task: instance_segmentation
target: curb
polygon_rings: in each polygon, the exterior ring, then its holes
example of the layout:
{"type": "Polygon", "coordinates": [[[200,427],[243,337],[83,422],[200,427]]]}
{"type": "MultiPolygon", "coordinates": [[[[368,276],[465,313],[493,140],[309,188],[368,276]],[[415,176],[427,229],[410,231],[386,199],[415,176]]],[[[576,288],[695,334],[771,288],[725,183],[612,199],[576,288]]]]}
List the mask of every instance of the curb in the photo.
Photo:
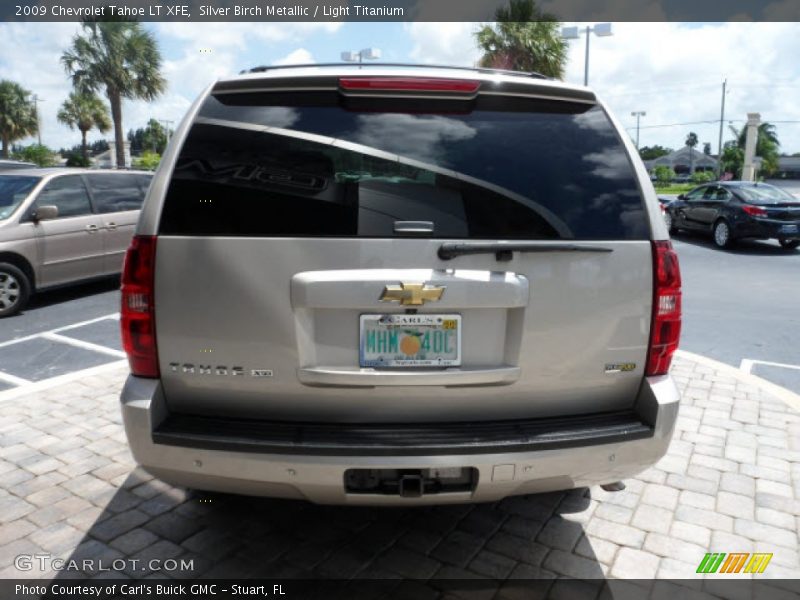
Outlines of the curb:
{"type": "Polygon", "coordinates": [[[752,385],[769,394],[776,397],[795,410],[800,411],[800,396],[788,389],[768,381],[756,375],[750,373],[746,373],[735,367],[701,355],[680,349],[676,351],[676,356],[705,365],[728,375],[746,384],[752,385]]]}

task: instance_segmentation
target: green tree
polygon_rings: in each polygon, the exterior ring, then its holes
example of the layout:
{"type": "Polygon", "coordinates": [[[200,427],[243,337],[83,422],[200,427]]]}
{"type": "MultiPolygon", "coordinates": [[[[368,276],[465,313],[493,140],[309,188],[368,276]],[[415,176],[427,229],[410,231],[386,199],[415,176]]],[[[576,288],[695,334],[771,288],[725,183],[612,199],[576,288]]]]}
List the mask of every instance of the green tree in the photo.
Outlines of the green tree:
{"type": "Polygon", "coordinates": [[[167,130],[155,119],[150,119],[146,127],[134,130],[130,130],[127,136],[131,146],[131,154],[138,154],[147,151],[163,154],[167,144],[167,130]]]}
{"type": "Polygon", "coordinates": [[[654,168],[654,174],[656,178],[655,185],[657,187],[665,187],[669,185],[672,180],[675,176],[675,173],[673,169],[665,165],[661,165],[654,168]]]}
{"type": "Polygon", "coordinates": [[[41,167],[46,167],[56,165],[56,155],[51,149],[44,145],[36,144],[32,144],[18,150],[13,156],[14,159],[27,162],[32,162],[41,167]]]}
{"type": "MultiPolygon", "coordinates": [[[[764,175],[769,176],[777,172],[779,166],[778,161],[780,144],[775,125],[767,122],[763,122],[758,126],[757,134],[755,156],[762,157],[762,162],[760,171],[764,175]]],[[[746,143],[746,127],[739,129],[729,126],[736,139],[736,145],[741,151],[741,162],[739,165],[739,176],[741,176],[741,169],[744,159],[744,151],[746,143]]]]}
{"type": "Polygon", "coordinates": [[[76,152],[71,152],[66,154],[62,154],[62,158],[66,158],[66,167],[78,167],[87,168],[91,166],[91,161],[88,157],[84,157],[80,150],[76,152]]]}
{"type": "Polygon", "coordinates": [[[16,141],[37,133],[39,128],[36,104],[31,97],[31,92],[14,82],[7,80],[0,80],[0,137],[2,141],[2,151],[0,155],[4,158],[8,158],[10,144],[16,141]]]}
{"type": "Polygon", "coordinates": [[[103,89],[108,98],[115,132],[117,167],[124,167],[124,133],[122,121],[122,98],[153,100],[165,90],[166,82],[160,72],[162,58],[156,41],[152,34],[143,29],[140,23],[125,20],[107,21],[86,20],[82,24],[82,34],[75,35],[71,47],[62,54],[61,61],[77,90],[86,93],[95,93],[103,89]]]}
{"type": "Polygon", "coordinates": [[[705,142],[703,146],[703,153],[708,156],[710,156],[712,152],[711,148],[711,144],[709,142],[705,142]]]}
{"type": "Polygon", "coordinates": [[[744,157],[744,152],[743,148],[740,148],[736,142],[726,142],[722,152],[721,163],[722,171],[724,172],[731,173],[734,179],[739,179],[741,176],[744,157]]]}
{"type": "Polygon", "coordinates": [[[651,160],[670,154],[673,150],[670,148],[663,147],[659,145],[654,145],[652,146],[645,146],[639,149],[639,153],[642,160],[651,160]]]}
{"type": "Polygon", "coordinates": [[[692,174],[691,179],[692,183],[699,185],[705,183],[712,181],[716,178],[713,173],[709,171],[696,171],[692,174]]]}
{"type": "Polygon", "coordinates": [[[533,0],[509,0],[509,6],[498,8],[495,14],[496,21],[495,25],[484,25],[475,33],[478,45],[484,53],[478,64],[483,67],[537,72],[549,77],[563,79],[566,65],[568,44],[560,35],[560,24],[554,16],[539,9],[533,0]]]}
{"type": "MultiPolygon", "coordinates": [[[[110,148],[108,143],[104,138],[90,143],[86,146],[90,155],[93,156],[99,153],[107,151],[110,148]]],[[[61,148],[58,153],[65,156],[72,154],[80,155],[82,150],[81,145],[79,144],[69,148],[61,148]]]]}
{"type": "Polygon", "coordinates": [[[160,154],[149,151],[144,151],[141,156],[133,160],[133,166],[138,169],[149,170],[155,170],[160,162],[161,158],[160,154]]]}
{"type": "Polygon", "coordinates": [[[87,134],[93,127],[104,133],[110,129],[111,123],[105,104],[94,93],[81,93],[73,91],[62,105],[57,115],[57,120],[73,129],[77,128],[81,133],[81,154],[85,162],[89,160],[88,155],[87,134]]]}

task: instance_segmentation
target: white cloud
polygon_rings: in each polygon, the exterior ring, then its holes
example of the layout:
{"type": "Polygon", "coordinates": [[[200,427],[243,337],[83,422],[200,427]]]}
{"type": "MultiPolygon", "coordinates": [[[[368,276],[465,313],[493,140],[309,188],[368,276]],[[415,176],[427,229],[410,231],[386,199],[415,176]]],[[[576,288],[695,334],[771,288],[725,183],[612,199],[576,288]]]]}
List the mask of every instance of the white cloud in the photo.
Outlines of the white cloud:
{"type": "Polygon", "coordinates": [[[62,144],[71,146],[80,142],[80,133],[71,131],[56,121],[56,114],[60,106],[67,97],[71,88],[71,83],[59,60],[63,51],[68,46],[79,27],[76,23],[47,23],[33,25],[26,23],[0,23],[0,37],[4,49],[0,57],[0,79],[8,79],[19,83],[26,89],[40,98],[39,108],[41,119],[41,133],[43,143],[57,147],[62,144]]]}
{"type": "Polygon", "coordinates": [[[422,22],[404,24],[404,29],[414,44],[409,56],[416,62],[427,64],[438,64],[464,66],[474,66],[481,55],[477,48],[474,33],[479,27],[479,23],[440,22],[432,23],[422,22]]]}
{"type": "Polygon", "coordinates": [[[273,65],[279,66],[284,65],[310,64],[316,62],[311,53],[304,48],[300,48],[291,52],[287,55],[277,60],[273,61],[273,65]]]}
{"type": "MultiPolygon", "coordinates": [[[[243,56],[254,48],[299,42],[313,35],[336,33],[342,23],[180,23],[165,22],[146,24],[147,28],[154,31],[161,45],[164,58],[162,71],[168,83],[168,90],[154,102],[123,101],[123,124],[125,131],[144,126],[150,118],[172,120],[175,127],[195,97],[211,82],[219,78],[236,74],[243,68],[253,66],[243,56]]],[[[53,148],[70,147],[80,142],[80,135],[57,122],[56,112],[71,90],[71,84],[60,62],[60,57],[80,28],[79,23],[0,23],[0,39],[4,45],[0,57],[0,77],[18,82],[44,100],[40,105],[42,142],[53,148]]],[[[315,62],[309,51],[300,47],[280,60],[286,62],[315,62]]],[[[89,141],[105,138],[110,139],[113,133],[101,134],[94,129],[89,135],[89,141]]],[[[31,143],[34,137],[20,142],[31,143]]]]}
{"type": "Polygon", "coordinates": [[[159,32],[163,35],[187,42],[199,47],[228,48],[233,47],[242,49],[247,47],[248,43],[254,40],[264,43],[295,42],[305,39],[314,34],[333,34],[341,28],[342,22],[279,23],[261,22],[190,23],[163,22],[157,24],[159,32]]]}
{"type": "MultiPolygon", "coordinates": [[[[730,119],[738,127],[749,112],[760,112],[764,121],[800,120],[800,106],[794,101],[800,88],[800,67],[794,58],[800,54],[800,26],[796,23],[730,23],[705,25],[669,23],[614,23],[614,36],[599,38],[592,35],[590,43],[589,83],[619,117],[635,138],[635,119],[630,112],[645,110],[648,114],[641,119],[640,146],[658,144],[674,148],[680,147],[689,131],[696,131],[701,143],[710,142],[713,152],[717,151],[722,80],[728,78],[723,141],[731,137],[727,125],[730,119]],[[654,128],[649,126],[678,123],[693,123],[698,121],[711,122],[654,128]]],[[[583,83],[585,38],[571,42],[566,81],[579,84],[583,83]]],[[[776,123],[784,153],[800,151],[800,124],[776,123]]]]}
{"type": "MultiPolygon", "coordinates": [[[[724,139],[728,139],[727,120],[734,120],[739,127],[749,112],[760,112],[764,121],[800,121],[800,104],[795,101],[800,90],[800,24],[795,22],[698,24],[614,22],[614,36],[590,39],[590,84],[635,136],[635,120],[631,111],[648,111],[641,121],[640,144],[680,147],[689,131],[693,131],[716,152],[722,79],[729,78],[724,139]],[[657,128],[649,126],[710,120],[706,123],[657,128]]],[[[278,55],[275,65],[315,61],[312,53],[324,53],[314,36],[337,34],[342,23],[152,23],[145,26],[157,33],[165,57],[164,72],[170,84],[166,94],[156,102],[125,102],[125,130],[143,126],[150,117],[177,121],[197,94],[213,79],[234,74],[257,63],[268,64],[278,55]]],[[[72,87],[58,59],[80,27],[77,23],[1,23],[0,77],[17,81],[45,100],[40,104],[43,141],[51,147],[71,146],[78,143],[81,136],[56,122],[55,114],[72,87]]],[[[472,66],[480,56],[474,37],[478,23],[419,23],[398,24],[406,38],[397,47],[381,46],[386,56],[405,56],[417,62],[472,66]]],[[[579,85],[583,82],[585,38],[570,42],[566,80],[579,85]]],[[[800,123],[775,123],[784,152],[800,152],[800,123]]],[[[777,14],[795,4],[786,0],[775,0],[768,8],[777,14]]],[[[346,48],[359,42],[342,36],[336,47],[346,48]]],[[[93,131],[89,139],[105,137],[93,131]]]]}

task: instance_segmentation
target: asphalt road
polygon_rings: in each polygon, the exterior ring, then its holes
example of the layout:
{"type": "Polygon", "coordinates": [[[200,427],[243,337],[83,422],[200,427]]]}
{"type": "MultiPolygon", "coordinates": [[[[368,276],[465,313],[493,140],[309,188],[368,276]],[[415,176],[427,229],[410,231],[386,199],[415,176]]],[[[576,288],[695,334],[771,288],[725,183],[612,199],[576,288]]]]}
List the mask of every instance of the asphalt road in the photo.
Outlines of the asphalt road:
{"type": "Polygon", "coordinates": [[[708,236],[680,233],[673,237],[673,244],[679,256],[683,283],[683,319],[681,348],[738,367],[742,367],[742,361],[763,361],[796,367],[777,366],[753,362],[750,372],[800,393],[800,250],[785,251],[775,242],[743,241],[730,251],[719,251],[708,236]]]}
{"type": "MultiPolygon", "coordinates": [[[[680,233],[673,240],[681,262],[684,296],[682,348],[739,367],[743,366],[755,374],[800,393],[800,250],[786,252],[774,242],[742,242],[732,251],[719,251],[707,237],[680,233]],[[795,368],[764,363],[795,366],[795,368]]],[[[123,359],[119,337],[118,308],[118,281],[110,280],[46,293],[34,298],[24,314],[0,320],[0,391],[123,359]]]]}

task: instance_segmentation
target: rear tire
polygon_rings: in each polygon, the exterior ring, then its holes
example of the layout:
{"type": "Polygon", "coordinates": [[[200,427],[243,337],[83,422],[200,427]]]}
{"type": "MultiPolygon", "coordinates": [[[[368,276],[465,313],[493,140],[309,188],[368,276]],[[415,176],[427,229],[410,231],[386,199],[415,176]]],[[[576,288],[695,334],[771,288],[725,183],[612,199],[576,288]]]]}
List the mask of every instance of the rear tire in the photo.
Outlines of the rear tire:
{"type": "Polygon", "coordinates": [[[714,224],[713,231],[713,238],[715,243],[718,248],[726,249],[731,247],[733,244],[733,239],[731,233],[730,227],[726,221],[721,219],[714,224]]]}
{"type": "Polygon", "coordinates": [[[27,277],[20,269],[13,265],[8,263],[0,263],[0,318],[11,316],[22,310],[27,303],[30,293],[30,283],[27,277]]]}
{"type": "Polygon", "coordinates": [[[789,250],[794,250],[800,246],[800,240],[793,240],[779,239],[778,241],[782,248],[789,250]]]}

